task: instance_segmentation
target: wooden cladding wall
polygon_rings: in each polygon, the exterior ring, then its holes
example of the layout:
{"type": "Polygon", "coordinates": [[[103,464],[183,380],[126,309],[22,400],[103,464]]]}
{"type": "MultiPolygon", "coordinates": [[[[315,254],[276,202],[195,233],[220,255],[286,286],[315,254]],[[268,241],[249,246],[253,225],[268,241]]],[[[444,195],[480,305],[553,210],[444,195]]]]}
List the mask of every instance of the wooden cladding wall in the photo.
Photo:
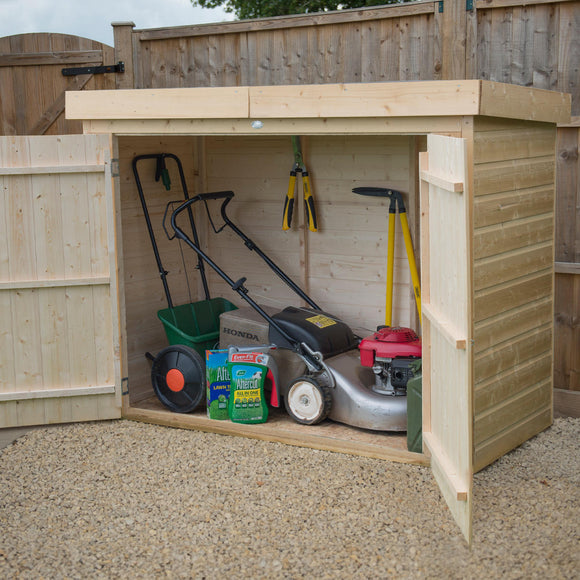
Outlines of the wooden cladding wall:
{"type": "Polygon", "coordinates": [[[2,91],[0,102],[0,135],[37,135],[48,134],[57,135],[82,133],[82,122],[68,121],[64,119],[65,90],[115,89],[114,76],[110,74],[96,75],[62,76],[62,68],[113,64],[114,52],[112,47],[85,38],[53,33],[24,34],[0,38],[0,84],[2,91]]]}
{"type": "MultiPolygon", "coordinates": [[[[412,191],[414,180],[412,157],[415,140],[407,136],[371,137],[315,136],[302,139],[305,162],[308,168],[317,210],[318,232],[310,232],[304,221],[302,202],[302,183],[298,185],[292,227],[289,231],[282,231],[282,211],[292,160],[292,145],[289,137],[206,137],[206,186],[208,191],[235,190],[236,196],[227,210],[232,220],[296,281],[300,284],[321,307],[340,316],[352,326],[373,329],[384,323],[387,256],[388,201],[381,198],[363,197],[353,193],[351,188],[359,186],[389,186],[405,191],[412,191]]],[[[212,255],[219,257],[219,263],[233,280],[247,275],[247,285],[258,302],[280,308],[290,304],[300,306],[300,299],[275,276],[262,260],[249,252],[238,236],[227,230],[218,235],[209,235],[208,242],[212,255]]],[[[402,234],[397,223],[393,320],[396,325],[414,325],[415,312],[410,290],[410,276],[402,234]]],[[[215,293],[237,302],[235,295],[215,275],[210,274],[215,293]]],[[[412,227],[414,200],[406,197],[412,227]]]]}
{"type": "Polygon", "coordinates": [[[479,470],[551,423],[553,309],[552,290],[555,159],[553,154],[557,132],[550,126],[501,120],[480,121],[475,126],[474,157],[477,161],[474,171],[474,372],[474,470],[479,470]]]}

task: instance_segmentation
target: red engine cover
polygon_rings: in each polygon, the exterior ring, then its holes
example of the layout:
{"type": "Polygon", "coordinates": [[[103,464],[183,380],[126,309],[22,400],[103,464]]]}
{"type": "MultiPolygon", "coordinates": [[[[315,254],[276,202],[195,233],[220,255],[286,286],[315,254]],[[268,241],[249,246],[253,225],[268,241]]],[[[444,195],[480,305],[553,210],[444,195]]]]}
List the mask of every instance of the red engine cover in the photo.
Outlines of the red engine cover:
{"type": "Polygon", "coordinates": [[[404,327],[383,327],[372,335],[363,339],[359,345],[361,364],[367,367],[373,367],[376,358],[415,357],[421,358],[422,354],[422,349],[421,340],[412,329],[404,327]]]}

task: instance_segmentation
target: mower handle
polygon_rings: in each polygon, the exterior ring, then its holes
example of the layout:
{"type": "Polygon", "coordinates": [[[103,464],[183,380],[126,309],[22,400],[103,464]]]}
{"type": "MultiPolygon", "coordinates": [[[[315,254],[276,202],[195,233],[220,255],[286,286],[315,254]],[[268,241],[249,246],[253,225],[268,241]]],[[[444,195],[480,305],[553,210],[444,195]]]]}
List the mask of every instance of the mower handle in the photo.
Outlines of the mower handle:
{"type": "Polygon", "coordinates": [[[215,200],[224,199],[221,210],[223,215],[225,212],[225,208],[234,196],[234,191],[221,191],[219,192],[215,192],[200,194],[189,199],[182,203],[172,212],[170,220],[171,226],[174,232],[173,235],[170,235],[166,226],[167,215],[170,207],[174,202],[170,202],[167,204],[163,220],[163,227],[169,239],[173,239],[179,229],[176,223],[177,216],[195,203],[201,201],[215,200]]]}

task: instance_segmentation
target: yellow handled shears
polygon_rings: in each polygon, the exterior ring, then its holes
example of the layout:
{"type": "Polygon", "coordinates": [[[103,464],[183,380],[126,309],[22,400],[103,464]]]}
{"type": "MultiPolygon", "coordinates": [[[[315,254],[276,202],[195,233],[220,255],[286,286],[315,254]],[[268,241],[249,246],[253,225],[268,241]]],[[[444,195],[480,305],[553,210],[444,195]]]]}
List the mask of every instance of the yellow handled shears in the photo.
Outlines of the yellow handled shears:
{"type": "Polygon", "coordinates": [[[292,136],[292,142],[294,153],[294,163],[290,173],[288,189],[285,200],[283,218],[283,230],[289,230],[291,226],[293,212],[295,188],[296,188],[296,177],[298,172],[302,174],[303,193],[307,215],[309,229],[313,232],[317,232],[317,221],[314,200],[311,189],[308,172],[303,161],[299,136],[292,136]]]}

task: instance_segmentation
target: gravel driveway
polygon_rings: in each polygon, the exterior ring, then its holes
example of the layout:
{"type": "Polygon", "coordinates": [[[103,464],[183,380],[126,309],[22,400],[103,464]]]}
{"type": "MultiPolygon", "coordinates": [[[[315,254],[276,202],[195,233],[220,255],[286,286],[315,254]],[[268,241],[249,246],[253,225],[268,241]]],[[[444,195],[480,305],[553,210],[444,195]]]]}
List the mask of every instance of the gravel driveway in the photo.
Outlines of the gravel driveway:
{"type": "Polygon", "coordinates": [[[244,439],[123,421],[58,426],[31,431],[0,453],[0,578],[313,578],[320,579],[355,578],[578,578],[580,573],[580,419],[559,418],[552,427],[474,477],[474,545],[469,549],[447,510],[428,468],[244,439]]]}

